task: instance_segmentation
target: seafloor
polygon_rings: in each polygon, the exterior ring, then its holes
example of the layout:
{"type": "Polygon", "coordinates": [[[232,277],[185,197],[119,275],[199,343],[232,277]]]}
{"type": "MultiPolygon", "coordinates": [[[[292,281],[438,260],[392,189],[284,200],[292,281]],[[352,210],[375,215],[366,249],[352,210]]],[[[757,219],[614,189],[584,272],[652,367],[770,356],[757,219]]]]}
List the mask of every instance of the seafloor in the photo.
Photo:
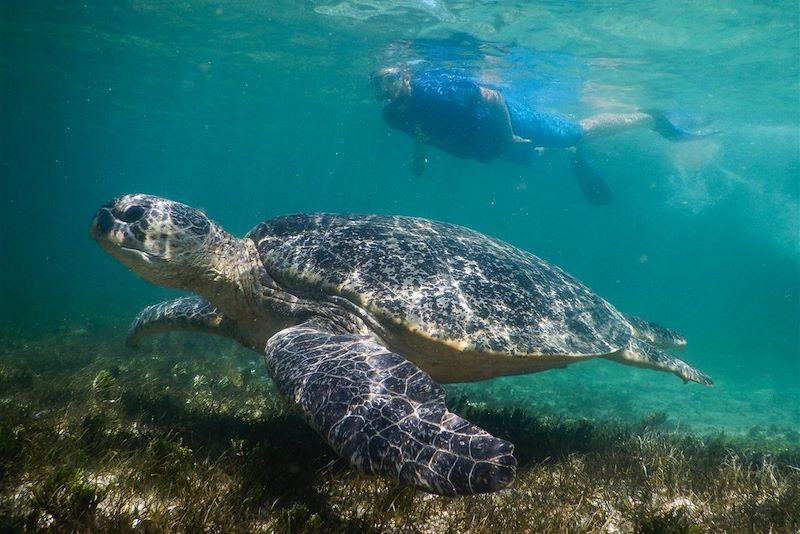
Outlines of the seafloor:
{"type": "MultiPolygon", "coordinates": [[[[171,334],[149,340],[137,351],[123,347],[123,328],[66,329],[43,338],[5,331],[0,338],[0,532],[36,531],[331,532],[798,532],[800,528],[800,433],[786,422],[798,407],[771,416],[763,411],[778,405],[753,394],[744,399],[722,393],[714,404],[688,388],[686,413],[701,401],[705,427],[676,417],[674,408],[644,412],[621,380],[602,388],[603,377],[614,375],[614,365],[587,367],[578,374],[553,374],[553,379],[513,380],[496,389],[478,384],[448,387],[450,408],[515,445],[520,468],[515,486],[498,494],[459,498],[435,497],[392,482],[355,474],[329,448],[275,392],[258,355],[207,336],[171,334]],[[738,432],[718,424],[746,408],[761,413],[760,424],[738,432]],[[502,400],[492,396],[494,390],[505,390],[502,400]]],[[[676,399],[655,387],[651,396],[673,404],[676,399]]]]}

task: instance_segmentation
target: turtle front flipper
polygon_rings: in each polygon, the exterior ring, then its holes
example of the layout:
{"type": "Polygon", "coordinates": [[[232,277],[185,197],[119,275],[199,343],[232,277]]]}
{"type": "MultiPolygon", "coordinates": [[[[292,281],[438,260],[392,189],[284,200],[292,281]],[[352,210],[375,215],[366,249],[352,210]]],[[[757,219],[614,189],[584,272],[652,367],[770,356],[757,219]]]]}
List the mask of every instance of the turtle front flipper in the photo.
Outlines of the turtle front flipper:
{"type": "Polygon", "coordinates": [[[625,348],[613,354],[604,357],[606,358],[624,364],[645,368],[670,372],[677,375],[686,382],[691,381],[710,386],[713,385],[713,380],[703,372],[691,366],[682,360],[667,353],[635,337],[631,337],[625,348]]]}
{"type": "Polygon", "coordinates": [[[686,346],[686,339],[678,333],[670,329],[638,317],[626,314],[623,314],[625,318],[631,325],[634,329],[634,336],[651,344],[663,348],[677,348],[681,349],[686,346]]]}
{"type": "Polygon", "coordinates": [[[153,334],[172,331],[193,331],[211,333],[238,340],[236,325],[205,299],[197,296],[188,296],[164,302],[144,308],[136,317],[130,327],[126,341],[127,346],[137,347],[142,338],[153,334]]]}
{"type": "Polygon", "coordinates": [[[513,482],[516,466],[512,443],[495,437],[446,409],[443,389],[415,365],[366,336],[343,333],[325,320],[313,320],[281,331],[266,343],[266,363],[278,389],[298,406],[311,426],[351,465],[362,472],[388,476],[430,492],[445,495],[467,495],[501,490],[513,482]]]}

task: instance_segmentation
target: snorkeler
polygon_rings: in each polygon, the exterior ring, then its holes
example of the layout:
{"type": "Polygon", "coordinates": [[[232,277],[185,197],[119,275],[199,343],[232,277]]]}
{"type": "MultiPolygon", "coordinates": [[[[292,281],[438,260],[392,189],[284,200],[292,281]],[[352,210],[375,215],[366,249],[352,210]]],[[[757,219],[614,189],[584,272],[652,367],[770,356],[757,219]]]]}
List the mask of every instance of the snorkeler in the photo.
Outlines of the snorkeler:
{"type": "Polygon", "coordinates": [[[570,149],[573,153],[571,160],[580,188],[589,201],[596,204],[606,204],[612,201],[611,191],[585,158],[582,146],[584,142],[611,135],[635,127],[649,127],[670,141],[680,141],[708,135],[689,131],[676,125],[667,114],[653,111],[600,114],[577,122],[556,114],[539,111],[521,102],[503,95],[500,90],[481,83],[458,69],[428,69],[415,72],[407,68],[388,67],[378,70],[371,78],[376,98],[387,103],[383,109],[383,118],[392,127],[410,134],[414,140],[414,154],[410,168],[415,175],[422,175],[427,161],[424,146],[429,144],[461,158],[488,161],[500,157],[529,162],[530,157],[548,149],[570,149]]]}

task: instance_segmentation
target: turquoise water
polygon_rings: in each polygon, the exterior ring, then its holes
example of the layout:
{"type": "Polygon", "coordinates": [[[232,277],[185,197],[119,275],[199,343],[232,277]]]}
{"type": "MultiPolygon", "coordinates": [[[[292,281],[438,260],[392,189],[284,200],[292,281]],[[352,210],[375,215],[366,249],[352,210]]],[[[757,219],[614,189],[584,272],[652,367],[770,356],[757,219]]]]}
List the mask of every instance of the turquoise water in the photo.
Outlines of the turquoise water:
{"type": "Polygon", "coordinates": [[[717,387],[684,386],[673,377],[602,362],[539,375],[501,379],[467,388],[478,398],[526,407],[547,407],[587,416],[637,415],[659,408],[700,428],[742,429],[772,422],[800,428],[800,100],[797,3],[793,2],[662,2],[647,6],[624,2],[577,2],[309,1],[175,2],[138,0],[126,2],[3,2],[0,8],[0,172],[2,176],[0,314],[3,337],[33,337],[86,330],[109,333],[109,343],[124,344],[124,326],[142,307],[174,295],[135,277],[87,238],[88,224],[95,209],[110,197],[131,192],[149,192],[200,207],[232,233],[242,234],[263,218],[296,211],[370,212],[415,215],[463,224],[518,245],[566,269],[620,309],[677,329],[690,341],[682,356],[715,377],[717,387]],[[631,131],[588,145],[589,157],[614,190],[615,203],[600,208],[584,202],[562,154],[548,154],[527,167],[501,161],[479,164],[430,149],[427,172],[419,178],[408,172],[413,142],[384,124],[367,82],[369,74],[397,56],[397,47],[416,39],[443,39],[458,32],[496,45],[494,76],[504,77],[503,52],[513,46],[532,53],[514,61],[514,76],[569,81],[570,96],[560,111],[574,118],[641,108],[678,109],[710,116],[719,135],[687,143],[671,143],[646,130],[631,131]]]}

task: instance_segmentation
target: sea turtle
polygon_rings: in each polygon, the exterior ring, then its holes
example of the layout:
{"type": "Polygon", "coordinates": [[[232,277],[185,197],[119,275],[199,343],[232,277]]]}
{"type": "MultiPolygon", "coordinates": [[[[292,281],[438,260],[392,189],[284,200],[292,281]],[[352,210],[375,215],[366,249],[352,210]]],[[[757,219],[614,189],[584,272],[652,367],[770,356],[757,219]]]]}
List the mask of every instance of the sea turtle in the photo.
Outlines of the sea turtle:
{"type": "Polygon", "coordinates": [[[566,272],[523,250],[460,226],[413,217],[372,215],[300,214],[282,216],[262,222],[241,239],[227,233],[203,213],[184,204],[149,195],[135,194],[112,199],[96,212],[89,231],[100,246],[148,281],[198,294],[146,308],[134,322],[129,339],[134,343],[148,333],[170,330],[204,331],[230,337],[265,355],[267,368],[279,391],[295,403],[310,424],[337,453],[360,471],[392,477],[432,493],[455,495],[497,491],[512,483],[516,467],[512,444],[490,434],[447,410],[441,383],[473,381],[563,367],[571,363],[599,357],[626,364],[673,372],[686,381],[712,384],[707,375],[656,347],[682,347],[684,339],[670,330],[621,313],[566,272]]]}

